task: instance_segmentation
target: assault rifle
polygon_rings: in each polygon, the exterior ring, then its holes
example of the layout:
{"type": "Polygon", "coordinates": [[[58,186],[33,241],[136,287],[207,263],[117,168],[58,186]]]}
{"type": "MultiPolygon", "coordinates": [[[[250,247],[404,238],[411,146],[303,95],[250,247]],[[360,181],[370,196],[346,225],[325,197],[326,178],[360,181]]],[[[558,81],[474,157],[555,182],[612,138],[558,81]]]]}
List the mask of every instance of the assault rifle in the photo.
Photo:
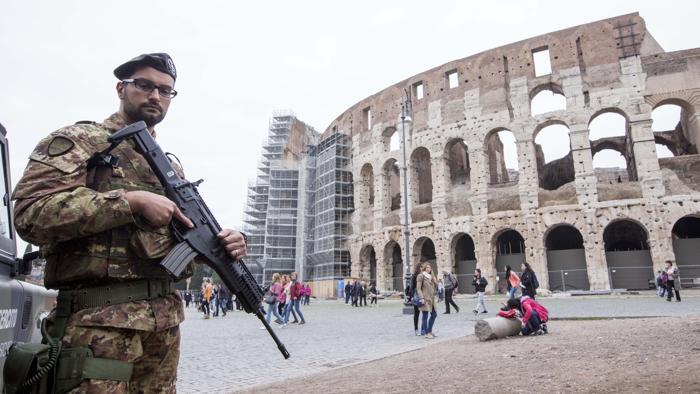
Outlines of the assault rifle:
{"type": "Polygon", "coordinates": [[[220,244],[217,235],[222,229],[197,191],[197,186],[203,181],[190,182],[180,177],[173,167],[170,161],[150,134],[144,121],[138,121],[116,132],[109,137],[110,146],[99,154],[101,162],[116,163],[110,152],[126,139],[131,139],[134,143],[137,151],[142,154],[165,189],[165,193],[192,222],[194,227],[189,229],[177,220],[172,220],[170,224],[171,232],[178,243],[160,263],[172,276],[177,277],[195,257],[200,256],[204,258],[206,264],[214,270],[231,292],[237,296],[246,312],[255,314],[261,321],[277,345],[284,358],[288,359],[290,355],[265,319],[262,304],[264,293],[242,260],[234,260],[220,244]]]}

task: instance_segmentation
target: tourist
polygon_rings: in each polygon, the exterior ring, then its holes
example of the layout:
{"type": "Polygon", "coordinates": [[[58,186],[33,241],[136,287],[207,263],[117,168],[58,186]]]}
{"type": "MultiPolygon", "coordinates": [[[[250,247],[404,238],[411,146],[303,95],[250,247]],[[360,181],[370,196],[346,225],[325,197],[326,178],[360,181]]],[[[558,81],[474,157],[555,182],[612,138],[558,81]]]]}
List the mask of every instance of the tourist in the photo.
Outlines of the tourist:
{"type": "Polygon", "coordinates": [[[666,286],[666,293],[667,301],[671,302],[673,297],[672,288],[675,292],[676,302],[681,302],[680,292],[679,294],[680,281],[679,270],[677,266],[674,266],[673,262],[669,260],[665,261],[666,267],[665,271],[667,275],[666,286]]]}
{"type": "Polygon", "coordinates": [[[301,325],[306,324],[304,317],[300,309],[300,301],[302,285],[297,279],[297,273],[293,272],[290,276],[290,282],[288,285],[289,296],[288,300],[289,300],[285,308],[285,313],[284,320],[285,324],[288,324],[289,316],[293,309],[296,310],[296,313],[301,321],[297,321],[295,315],[295,321],[292,323],[297,323],[301,325]]]}
{"type": "Polygon", "coordinates": [[[304,305],[308,305],[310,304],[311,288],[309,284],[307,283],[305,288],[304,299],[304,305]]]}
{"type": "Polygon", "coordinates": [[[218,313],[218,308],[220,305],[223,316],[226,316],[229,296],[229,292],[227,288],[222,284],[221,284],[218,291],[217,298],[217,315],[218,313]]]}
{"type": "Polygon", "coordinates": [[[352,306],[356,307],[360,306],[358,304],[360,289],[360,285],[359,283],[356,279],[353,284],[351,286],[351,292],[352,306]]]}
{"type": "Polygon", "coordinates": [[[360,293],[360,306],[362,306],[364,302],[364,307],[365,306],[367,306],[367,293],[366,282],[364,281],[361,282],[360,293]]]}
{"type": "Polygon", "coordinates": [[[657,295],[662,298],[665,296],[666,290],[666,284],[667,276],[664,270],[658,270],[656,278],[657,291],[657,295]]]}
{"type": "Polygon", "coordinates": [[[538,335],[548,333],[547,323],[548,321],[548,312],[546,308],[528,296],[522,296],[524,297],[509,299],[507,302],[507,307],[512,310],[514,309],[520,312],[522,316],[521,323],[521,335],[538,335]]]}
{"type": "Polygon", "coordinates": [[[210,301],[212,297],[213,287],[211,283],[209,278],[206,278],[202,285],[202,307],[205,319],[210,319],[210,301]]]}
{"type": "MultiPolygon", "coordinates": [[[[273,313],[277,321],[281,322],[278,324],[283,324],[282,318],[278,312],[278,306],[280,301],[280,297],[284,297],[284,289],[281,284],[281,279],[279,273],[274,273],[272,277],[272,283],[269,289],[270,295],[274,296],[274,300],[272,303],[268,303],[268,308],[266,317],[266,321],[270,323],[273,313]]],[[[264,325],[261,329],[265,329],[264,325]]]]}
{"type": "MultiPolygon", "coordinates": [[[[418,263],[415,267],[414,272],[411,277],[411,283],[409,288],[406,292],[406,297],[410,297],[409,300],[411,300],[417,296],[416,286],[417,284],[417,277],[422,273],[422,267],[423,263],[418,263]]],[[[413,304],[414,312],[413,317],[415,336],[420,336],[424,334],[418,329],[418,324],[420,313],[419,305],[413,304]]]]}
{"type": "Polygon", "coordinates": [[[345,304],[348,305],[351,297],[352,292],[354,287],[350,282],[350,280],[347,280],[345,284],[345,304]]]}
{"type": "Polygon", "coordinates": [[[508,295],[508,299],[513,299],[518,288],[520,288],[520,279],[517,275],[512,269],[510,265],[506,265],[506,269],[505,278],[507,285],[508,295]]]}
{"type": "Polygon", "coordinates": [[[480,312],[483,314],[487,314],[488,313],[487,309],[485,305],[485,293],[488,282],[482,275],[480,269],[476,269],[474,273],[474,278],[472,283],[475,288],[475,292],[477,297],[477,303],[475,309],[473,310],[474,314],[479,314],[479,308],[484,309],[480,312]]]}
{"type": "Polygon", "coordinates": [[[212,295],[211,304],[212,305],[214,310],[213,317],[218,317],[219,315],[219,300],[218,296],[220,285],[216,284],[213,287],[212,295]]]}
{"type": "Polygon", "coordinates": [[[534,299],[536,294],[536,290],[539,286],[536,276],[534,272],[531,268],[529,263],[525,262],[522,262],[521,267],[522,272],[520,278],[520,283],[521,291],[523,296],[528,296],[534,299]]]}
{"type": "Polygon", "coordinates": [[[378,306],[377,302],[378,300],[378,290],[377,290],[375,282],[371,282],[370,285],[369,291],[370,295],[370,305],[373,305],[378,306]]]}
{"type": "Polygon", "coordinates": [[[186,309],[187,307],[188,309],[192,300],[192,295],[190,291],[186,291],[184,297],[186,306],[185,304],[186,309]]]}
{"type": "Polygon", "coordinates": [[[433,332],[434,323],[438,314],[435,309],[436,299],[435,295],[437,283],[436,277],[432,273],[432,266],[428,263],[423,263],[422,266],[421,273],[417,275],[416,282],[416,290],[420,304],[419,308],[422,313],[422,322],[421,331],[425,336],[426,339],[433,339],[437,336],[433,332]]]}
{"type": "Polygon", "coordinates": [[[450,272],[444,269],[443,274],[444,285],[446,310],[443,314],[450,314],[451,312],[450,306],[453,306],[458,314],[459,308],[457,304],[453,301],[453,296],[458,290],[458,279],[450,272]]]}
{"type": "Polygon", "coordinates": [[[437,284],[438,288],[437,287],[438,302],[440,302],[444,300],[444,296],[445,292],[443,280],[441,279],[439,279],[437,284]]]}

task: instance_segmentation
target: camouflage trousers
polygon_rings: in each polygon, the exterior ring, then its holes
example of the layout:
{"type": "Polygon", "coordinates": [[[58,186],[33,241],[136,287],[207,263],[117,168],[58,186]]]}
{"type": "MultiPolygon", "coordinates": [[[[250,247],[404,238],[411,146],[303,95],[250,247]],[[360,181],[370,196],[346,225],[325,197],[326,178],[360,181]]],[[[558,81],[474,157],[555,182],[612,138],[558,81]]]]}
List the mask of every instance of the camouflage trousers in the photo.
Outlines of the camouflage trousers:
{"type": "Polygon", "coordinates": [[[74,393],[176,393],[176,377],[179,358],[180,332],[177,325],[161,331],[146,331],[112,327],[76,326],[70,323],[66,329],[63,340],[64,347],[86,346],[92,349],[94,356],[104,358],[132,362],[134,367],[131,381],[127,383],[109,380],[86,380],[78,387],[69,392],[74,393]]]}

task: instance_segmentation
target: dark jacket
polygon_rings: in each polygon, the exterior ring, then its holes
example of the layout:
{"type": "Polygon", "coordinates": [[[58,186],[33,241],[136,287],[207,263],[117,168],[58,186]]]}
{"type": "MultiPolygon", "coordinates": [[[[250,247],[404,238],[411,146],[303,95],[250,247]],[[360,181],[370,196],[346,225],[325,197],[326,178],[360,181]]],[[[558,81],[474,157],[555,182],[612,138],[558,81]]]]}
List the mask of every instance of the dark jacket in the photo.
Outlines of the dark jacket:
{"type": "Polygon", "coordinates": [[[475,288],[475,292],[485,292],[486,286],[489,282],[483,276],[478,278],[474,278],[472,284],[475,288]]]}
{"type": "Polygon", "coordinates": [[[375,285],[371,285],[369,289],[369,293],[373,295],[377,295],[378,293],[378,292],[375,285]]]}
{"type": "Polygon", "coordinates": [[[522,272],[520,279],[522,286],[522,295],[526,295],[531,297],[535,296],[536,291],[534,287],[533,280],[534,273],[531,269],[527,269],[522,272]]]}
{"type": "Polygon", "coordinates": [[[406,292],[408,296],[412,297],[415,291],[416,287],[417,278],[416,274],[412,274],[411,279],[411,281],[409,289],[407,289],[407,292],[406,292]]]}

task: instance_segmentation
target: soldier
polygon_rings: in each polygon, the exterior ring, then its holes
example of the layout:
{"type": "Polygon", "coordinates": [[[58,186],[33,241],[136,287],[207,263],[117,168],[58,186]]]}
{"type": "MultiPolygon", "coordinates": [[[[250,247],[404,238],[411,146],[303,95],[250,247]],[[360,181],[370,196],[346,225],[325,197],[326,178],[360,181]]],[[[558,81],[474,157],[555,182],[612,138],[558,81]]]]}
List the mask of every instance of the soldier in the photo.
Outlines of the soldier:
{"type": "MultiPolygon", "coordinates": [[[[119,162],[101,163],[89,159],[109,145],[107,138],[115,131],[133,122],[144,121],[155,137],[155,127],[165,116],[175,92],[176,69],[170,56],[164,53],[140,55],[116,68],[113,73],[119,80],[115,88],[120,101],[119,110],[101,123],[82,122],[60,129],[41,141],[32,153],[27,167],[14,192],[16,229],[22,238],[40,246],[46,261],[45,286],[59,291],[57,307],[49,318],[49,332],[52,337],[61,338],[64,349],[86,347],[94,353],[85,363],[82,382],[78,380],[78,391],[101,392],[174,392],[179,355],[179,325],[184,319],[183,303],[173,288],[173,280],[158,263],[175,245],[167,226],[171,220],[177,220],[192,228],[192,223],[163,193],[163,189],[144,158],[128,143],[123,143],[112,152],[119,162]]],[[[219,234],[220,242],[234,259],[246,256],[245,238],[240,232],[226,229],[219,234]]],[[[182,277],[192,274],[189,268],[182,277]]]]}

